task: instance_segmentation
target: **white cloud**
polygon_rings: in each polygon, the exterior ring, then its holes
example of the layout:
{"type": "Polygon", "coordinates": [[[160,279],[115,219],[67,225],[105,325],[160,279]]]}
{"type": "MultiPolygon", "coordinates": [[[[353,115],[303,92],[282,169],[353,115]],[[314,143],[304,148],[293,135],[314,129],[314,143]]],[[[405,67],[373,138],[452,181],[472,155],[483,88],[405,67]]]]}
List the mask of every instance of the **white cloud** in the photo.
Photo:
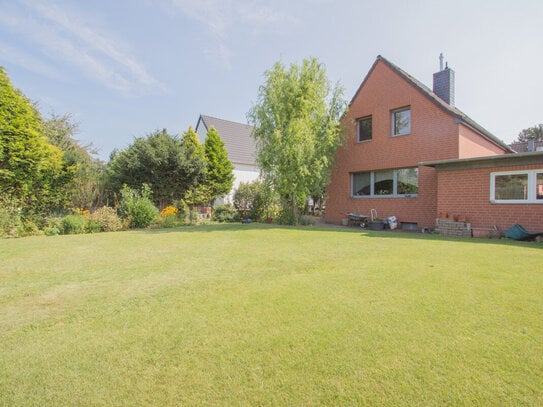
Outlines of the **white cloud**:
{"type": "MultiPolygon", "coordinates": [[[[113,35],[100,32],[86,23],[83,17],[49,2],[47,4],[40,0],[22,0],[26,10],[17,14],[8,16],[4,14],[0,18],[0,22],[31,42],[40,45],[42,53],[52,61],[61,60],[75,66],[86,74],[110,88],[128,94],[146,93],[159,91],[164,92],[165,86],[147,72],[144,66],[126,51],[122,43],[113,39],[113,35]]],[[[27,66],[32,71],[34,61],[20,57],[19,61],[27,66]]]]}
{"type": "Polygon", "coordinates": [[[206,46],[203,51],[207,56],[219,57],[219,64],[231,67],[231,60],[234,54],[228,45],[229,35],[237,28],[241,27],[256,32],[262,32],[281,28],[285,24],[292,24],[298,22],[298,19],[269,5],[269,2],[250,0],[166,0],[166,4],[160,0],[154,0],[165,7],[172,13],[181,14],[202,24],[210,33],[213,39],[213,46],[206,46]]]}
{"type": "Polygon", "coordinates": [[[44,62],[44,61],[13,47],[6,43],[0,41],[0,59],[19,66],[43,76],[56,80],[63,80],[63,77],[59,70],[44,62]]]}

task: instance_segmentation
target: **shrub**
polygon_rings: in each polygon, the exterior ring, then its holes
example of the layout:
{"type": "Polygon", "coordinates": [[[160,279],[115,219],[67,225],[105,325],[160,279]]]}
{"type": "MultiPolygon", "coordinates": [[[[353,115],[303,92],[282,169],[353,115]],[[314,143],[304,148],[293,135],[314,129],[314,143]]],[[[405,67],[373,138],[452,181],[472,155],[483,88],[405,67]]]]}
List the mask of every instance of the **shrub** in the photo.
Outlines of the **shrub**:
{"type": "Polygon", "coordinates": [[[218,205],[214,207],[213,214],[213,220],[220,222],[232,222],[236,220],[236,216],[237,214],[232,205],[228,204],[218,205]]]}
{"type": "Polygon", "coordinates": [[[78,214],[71,214],[73,215],[68,215],[62,219],[61,227],[62,226],[61,230],[63,234],[78,234],[85,233],[86,228],[87,224],[87,220],[85,216],[78,214]]]}
{"type": "Polygon", "coordinates": [[[38,226],[33,221],[25,219],[22,224],[18,229],[18,236],[21,237],[32,236],[36,235],[40,235],[44,232],[41,232],[38,226]]]}
{"type": "Polygon", "coordinates": [[[310,226],[315,225],[317,221],[317,217],[306,215],[302,215],[299,219],[299,224],[303,226],[310,226]]]}
{"type": "Polygon", "coordinates": [[[74,210],[73,213],[77,215],[81,215],[88,219],[90,218],[90,212],[88,209],[82,208],[78,208],[74,210]]]}
{"type": "Polygon", "coordinates": [[[170,205],[160,211],[160,216],[164,217],[169,216],[177,216],[179,212],[178,208],[174,206],[170,205]]]}
{"type": "Polygon", "coordinates": [[[97,233],[102,231],[100,225],[96,222],[92,220],[88,219],[86,224],[85,227],[85,232],[88,233],[97,233]]]}
{"type": "Polygon", "coordinates": [[[296,223],[294,214],[291,208],[289,207],[282,207],[279,212],[277,218],[277,223],[281,225],[293,225],[296,223]]]}
{"type": "Polygon", "coordinates": [[[89,224],[97,225],[98,229],[97,231],[108,232],[121,230],[123,226],[121,220],[117,214],[116,210],[110,207],[105,206],[98,209],[90,215],[90,220],[89,224]]]}
{"type": "Polygon", "coordinates": [[[190,209],[188,213],[187,219],[190,224],[197,224],[200,220],[201,216],[200,212],[196,209],[190,209]]]}
{"type": "Polygon", "coordinates": [[[157,224],[158,227],[163,228],[170,228],[178,226],[179,222],[178,219],[179,209],[176,207],[171,205],[162,209],[159,214],[159,218],[157,224]]]}
{"type": "Polygon", "coordinates": [[[19,231],[22,226],[22,221],[20,211],[13,203],[0,199],[0,235],[3,237],[19,237],[19,231]]]}
{"type": "Polygon", "coordinates": [[[141,192],[124,185],[120,192],[121,196],[120,210],[122,216],[128,220],[129,227],[134,228],[147,228],[157,218],[158,210],[154,205],[151,199],[152,192],[150,188],[147,184],[143,184],[141,192]]]}
{"type": "Polygon", "coordinates": [[[60,234],[61,232],[62,231],[58,228],[54,227],[46,227],[44,230],[45,235],[48,236],[56,236],[60,234]]]}

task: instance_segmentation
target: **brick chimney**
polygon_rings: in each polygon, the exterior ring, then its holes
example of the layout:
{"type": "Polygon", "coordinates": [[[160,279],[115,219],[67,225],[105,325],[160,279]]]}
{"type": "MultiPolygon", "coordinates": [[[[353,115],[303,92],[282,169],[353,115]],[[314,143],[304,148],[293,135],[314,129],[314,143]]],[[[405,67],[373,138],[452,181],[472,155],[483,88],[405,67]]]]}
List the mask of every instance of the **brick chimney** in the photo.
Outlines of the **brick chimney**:
{"type": "Polygon", "coordinates": [[[440,71],[433,74],[433,92],[439,97],[447,103],[453,107],[455,103],[455,72],[446,65],[443,69],[443,54],[441,53],[439,58],[440,60],[440,71]]]}

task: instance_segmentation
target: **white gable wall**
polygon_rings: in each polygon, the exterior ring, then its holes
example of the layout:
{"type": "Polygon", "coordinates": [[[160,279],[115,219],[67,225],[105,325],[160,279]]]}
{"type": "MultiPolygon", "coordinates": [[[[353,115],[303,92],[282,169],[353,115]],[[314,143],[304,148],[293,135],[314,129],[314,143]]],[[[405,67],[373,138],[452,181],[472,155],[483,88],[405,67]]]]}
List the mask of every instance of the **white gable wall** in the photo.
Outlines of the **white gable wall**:
{"type": "Polygon", "coordinates": [[[201,115],[197,123],[195,131],[198,135],[199,141],[204,145],[208,130],[208,126],[215,126],[227,149],[228,156],[234,167],[233,171],[234,179],[233,187],[229,194],[215,201],[215,204],[232,203],[234,193],[241,183],[249,183],[259,179],[259,170],[254,161],[254,143],[250,137],[252,131],[252,127],[247,125],[232,122],[208,116],[201,115]]]}
{"type": "Polygon", "coordinates": [[[216,204],[232,203],[234,193],[242,182],[245,183],[249,183],[259,179],[259,171],[257,167],[252,165],[240,164],[233,163],[234,167],[233,173],[234,175],[234,181],[233,188],[227,196],[220,198],[215,201],[215,205],[216,204]]]}

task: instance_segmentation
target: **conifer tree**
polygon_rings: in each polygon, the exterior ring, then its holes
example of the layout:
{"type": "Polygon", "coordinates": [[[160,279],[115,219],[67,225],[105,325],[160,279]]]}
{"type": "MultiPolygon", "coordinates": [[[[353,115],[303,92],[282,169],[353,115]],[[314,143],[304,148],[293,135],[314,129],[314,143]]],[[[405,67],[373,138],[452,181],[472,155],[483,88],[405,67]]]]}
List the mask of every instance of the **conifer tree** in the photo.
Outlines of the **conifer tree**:
{"type": "Polygon", "coordinates": [[[232,189],[234,180],[233,165],[229,159],[224,143],[220,137],[218,131],[212,126],[207,133],[204,145],[205,146],[206,168],[206,184],[210,191],[210,202],[220,197],[227,195],[232,189]]]}

